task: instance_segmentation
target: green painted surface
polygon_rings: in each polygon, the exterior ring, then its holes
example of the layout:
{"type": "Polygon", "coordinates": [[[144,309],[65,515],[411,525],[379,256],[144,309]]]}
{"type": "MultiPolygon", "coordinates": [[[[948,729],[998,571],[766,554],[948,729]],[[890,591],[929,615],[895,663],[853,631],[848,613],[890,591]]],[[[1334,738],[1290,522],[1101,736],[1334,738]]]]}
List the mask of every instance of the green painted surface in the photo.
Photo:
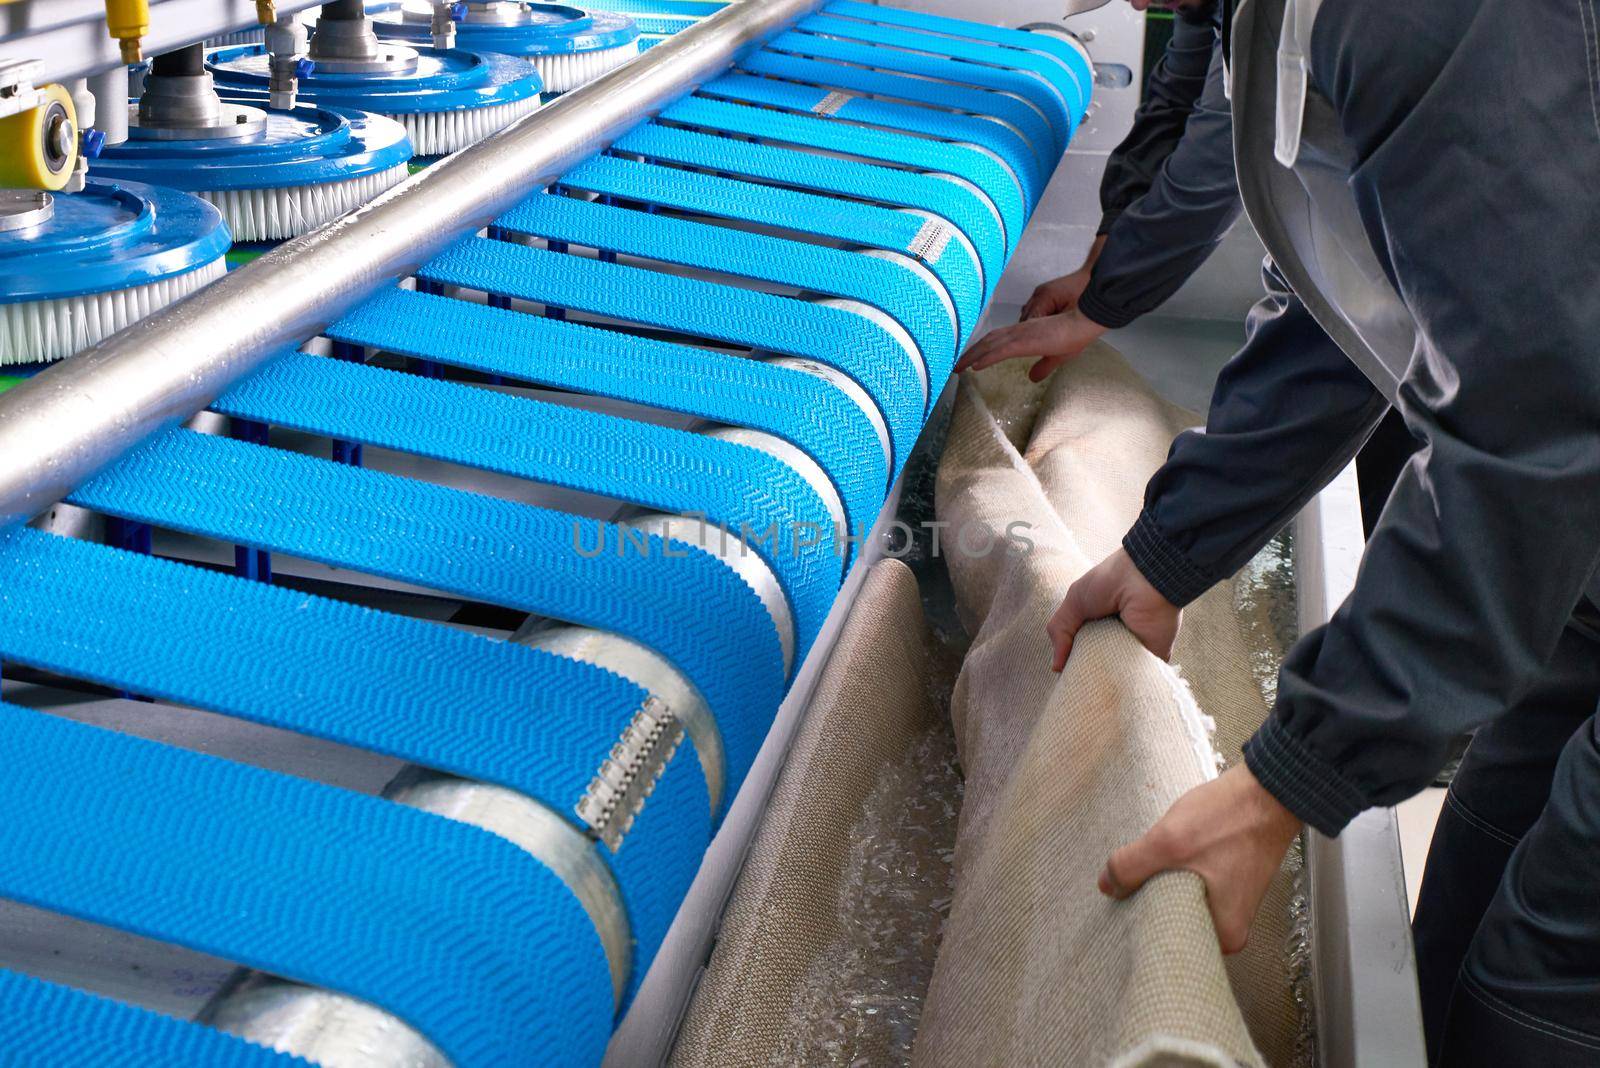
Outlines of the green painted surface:
{"type": "Polygon", "coordinates": [[[0,393],[3,393],[9,389],[23,381],[22,377],[12,376],[0,375],[0,393]]]}
{"type": "Polygon", "coordinates": [[[273,246],[267,245],[236,245],[226,253],[225,260],[227,267],[231,270],[257,259],[273,246]]]}

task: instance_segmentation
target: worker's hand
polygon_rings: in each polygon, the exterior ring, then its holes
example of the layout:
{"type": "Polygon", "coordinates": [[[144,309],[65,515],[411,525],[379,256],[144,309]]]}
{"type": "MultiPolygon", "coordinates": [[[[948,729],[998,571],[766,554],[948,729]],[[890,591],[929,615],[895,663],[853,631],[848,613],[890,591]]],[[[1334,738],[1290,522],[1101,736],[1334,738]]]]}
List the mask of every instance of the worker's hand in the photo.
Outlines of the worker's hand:
{"type": "Polygon", "coordinates": [[[1020,321],[1059,314],[1075,308],[1079,299],[1091,281],[1093,268],[1099,257],[1107,240],[1106,235],[1098,235],[1092,244],[1081,266],[1071,273],[1038,286],[1021,310],[1020,321]]]}
{"type": "Polygon", "coordinates": [[[1072,273],[1042,284],[1037,287],[1021,311],[1019,322],[1058,314],[1075,308],[1078,300],[1088,285],[1092,276],[1092,270],[1086,266],[1072,273]]]}
{"type": "Polygon", "coordinates": [[[1086,622],[1117,615],[1144,647],[1163,660],[1169,659],[1181,622],[1181,610],[1165,598],[1140,572],[1124,549],[1120,548],[1073,583],[1047,627],[1054,649],[1053,671],[1062,671],[1069,657],[1076,635],[1086,622]]]}
{"type": "Polygon", "coordinates": [[[1035,357],[1036,361],[1029,373],[1029,379],[1041,382],[1060,365],[1077,356],[1091,343],[1105,333],[1107,328],[1086,318],[1077,309],[1068,312],[1028,320],[992,331],[970,347],[955,367],[957,372],[980,370],[1008,359],[1035,357]]]}
{"type": "Polygon", "coordinates": [[[1201,876],[1221,948],[1228,955],[1244,949],[1253,919],[1287,851],[1303,824],[1261,785],[1247,766],[1239,765],[1184,794],[1142,838],[1113,852],[1098,880],[1101,893],[1120,900],[1129,897],[1153,876],[1164,871],[1188,870],[1201,876]]]}

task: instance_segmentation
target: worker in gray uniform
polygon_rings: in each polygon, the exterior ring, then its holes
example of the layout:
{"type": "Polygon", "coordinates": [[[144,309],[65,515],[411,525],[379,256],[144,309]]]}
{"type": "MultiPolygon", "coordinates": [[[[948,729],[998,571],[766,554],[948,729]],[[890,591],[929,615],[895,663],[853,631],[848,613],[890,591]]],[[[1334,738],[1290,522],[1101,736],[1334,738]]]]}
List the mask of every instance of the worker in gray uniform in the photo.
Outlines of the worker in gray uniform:
{"type": "MultiPolygon", "coordinates": [[[[985,341],[1052,352],[1030,371],[1037,381],[1108,330],[1123,327],[1166,301],[1203,264],[1241,212],[1233,166],[1230,116],[1223,86],[1218,3],[1211,1],[1175,11],[1172,38],[1150,74],[1131,131],[1108,158],[1100,189],[1102,219],[1086,260],[1077,271],[1039,286],[1023,309],[1022,322],[990,335],[985,341]]],[[[964,365],[983,352],[980,346],[967,355],[964,365]]]]}
{"type": "MultiPolygon", "coordinates": [[[[1269,882],[1303,823],[1333,836],[1366,807],[1394,804],[1428,784],[1458,733],[1482,724],[1447,795],[1417,906],[1415,933],[1430,1060],[1439,1065],[1600,1064],[1600,616],[1594,606],[1600,539],[1600,259],[1600,25],[1596,0],[1248,0],[1226,13],[1236,156],[1245,206],[1272,255],[1267,297],[1251,313],[1246,345],[1220,376],[1204,433],[1184,433],[1148,486],[1144,509],[1119,550],[1073,585],[1049,626],[1059,665],[1084,621],[1116,615],[1157,655],[1169,654],[1182,606],[1235,571],[1347,463],[1392,402],[1423,447],[1406,465],[1368,544],[1353,592],[1328,625],[1303,637],[1284,662],[1274,712],[1245,748],[1245,763],[1185,795],[1146,835],[1109,857],[1100,888],[1123,898],[1161,870],[1188,869],[1202,876],[1223,948],[1240,949],[1269,882]]],[[[1060,357],[1047,343],[1004,356],[1060,357]]]]}
{"type": "MultiPolygon", "coordinates": [[[[1197,0],[1174,9],[1173,36],[1150,74],[1130,132],[1108,157],[1100,188],[1102,219],[1084,262],[1077,270],[1039,286],[1024,306],[1019,324],[993,332],[964,356],[958,370],[1020,352],[1048,351],[1029,371],[1036,382],[1110,330],[1124,327],[1161,306],[1206,262],[1242,210],[1234,170],[1231,114],[1224,84],[1219,0],[1197,0]]],[[[1357,455],[1363,523],[1369,534],[1405,460],[1417,446],[1397,412],[1390,410],[1357,455]]]]}

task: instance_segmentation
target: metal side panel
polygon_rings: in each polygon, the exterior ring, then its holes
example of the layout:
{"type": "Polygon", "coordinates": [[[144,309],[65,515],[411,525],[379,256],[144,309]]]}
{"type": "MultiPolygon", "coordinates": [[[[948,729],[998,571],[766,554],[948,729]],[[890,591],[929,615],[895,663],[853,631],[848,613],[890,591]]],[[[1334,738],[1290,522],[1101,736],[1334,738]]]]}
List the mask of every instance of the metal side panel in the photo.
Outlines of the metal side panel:
{"type": "MultiPolygon", "coordinates": [[[[1306,851],[1311,900],[1312,960],[1319,1065],[1323,1068],[1354,1068],[1358,1065],[1419,1065],[1425,1063],[1421,1013],[1397,820],[1392,808],[1365,811],[1336,839],[1308,831],[1306,851]]],[[[1294,540],[1298,622],[1302,633],[1325,624],[1353,587],[1364,544],[1355,472],[1352,465],[1310,503],[1294,521],[1294,540]]]]}

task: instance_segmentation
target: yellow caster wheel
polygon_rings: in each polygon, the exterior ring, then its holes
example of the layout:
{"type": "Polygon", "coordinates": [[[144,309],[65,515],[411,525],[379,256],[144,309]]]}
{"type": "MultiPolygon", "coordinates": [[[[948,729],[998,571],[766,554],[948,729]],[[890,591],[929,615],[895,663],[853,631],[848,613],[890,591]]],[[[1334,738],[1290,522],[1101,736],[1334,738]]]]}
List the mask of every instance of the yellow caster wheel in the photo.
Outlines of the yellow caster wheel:
{"type": "Polygon", "coordinates": [[[73,173],[78,157],[78,131],[72,98],[62,86],[53,84],[41,89],[41,102],[34,108],[0,119],[0,188],[32,188],[56,191],[63,188],[73,173]]]}

